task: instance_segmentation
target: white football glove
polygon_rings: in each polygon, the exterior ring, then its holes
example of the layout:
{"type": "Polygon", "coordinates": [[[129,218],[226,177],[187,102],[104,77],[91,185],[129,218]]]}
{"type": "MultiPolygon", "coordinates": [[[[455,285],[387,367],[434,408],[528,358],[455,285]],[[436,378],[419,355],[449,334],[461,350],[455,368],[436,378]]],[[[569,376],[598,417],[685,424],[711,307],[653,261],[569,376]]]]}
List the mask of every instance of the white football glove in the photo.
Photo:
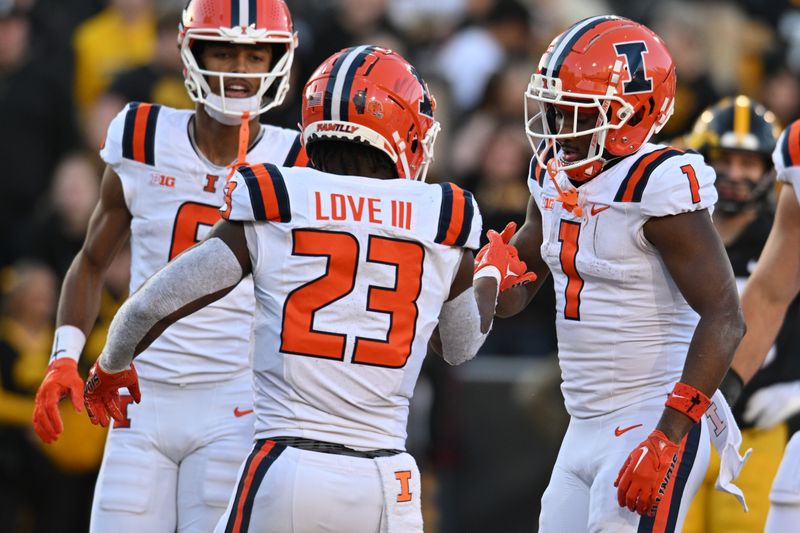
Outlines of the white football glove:
{"type": "Polygon", "coordinates": [[[800,380],[791,382],[779,383],[762,388],[753,394],[747,403],[743,416],[744,421],[752,424],[759,429],[768,429],[784,421],[800,411],[800,380]]]}

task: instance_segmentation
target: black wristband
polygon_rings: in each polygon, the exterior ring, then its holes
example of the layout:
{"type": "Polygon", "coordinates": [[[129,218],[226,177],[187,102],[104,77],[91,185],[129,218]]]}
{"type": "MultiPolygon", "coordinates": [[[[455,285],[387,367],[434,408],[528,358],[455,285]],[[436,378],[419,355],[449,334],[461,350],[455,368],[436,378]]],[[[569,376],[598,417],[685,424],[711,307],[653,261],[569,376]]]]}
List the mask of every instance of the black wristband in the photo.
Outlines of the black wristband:
{"type": "Polygon", "coordinates": [[[731,408],[736,404],[742,392],[744,385],[742,378],[739,375],[733,368],[729,368],[720,385],[719,389],[725,398],[731,408]]]}

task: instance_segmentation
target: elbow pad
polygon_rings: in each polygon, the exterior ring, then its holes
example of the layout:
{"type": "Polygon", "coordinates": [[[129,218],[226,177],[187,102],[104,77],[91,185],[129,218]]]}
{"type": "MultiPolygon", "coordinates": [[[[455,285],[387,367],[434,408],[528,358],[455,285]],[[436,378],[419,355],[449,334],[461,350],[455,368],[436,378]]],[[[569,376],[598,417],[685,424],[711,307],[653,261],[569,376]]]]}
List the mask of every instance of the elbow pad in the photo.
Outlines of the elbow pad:
{"type": "Polygon", "coordinates": [[[474,293],[474,289],[470,287],[455,298],[443,304],[439,319],[439,329],[442,347],[442,356],[450,365],[458,365],[473,358],[485,340],[489,332],[483,334],[480,330],[480,316],[474,293]]]}

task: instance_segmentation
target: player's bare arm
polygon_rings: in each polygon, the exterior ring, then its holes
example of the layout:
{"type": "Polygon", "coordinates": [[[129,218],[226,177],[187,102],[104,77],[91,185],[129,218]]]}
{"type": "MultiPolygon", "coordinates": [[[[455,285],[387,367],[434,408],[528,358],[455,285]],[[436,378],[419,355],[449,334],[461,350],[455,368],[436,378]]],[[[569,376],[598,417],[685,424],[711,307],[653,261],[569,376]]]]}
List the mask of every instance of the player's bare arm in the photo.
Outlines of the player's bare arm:
{"type": "MultiPolygon", "coordinates": [[[[643,226],[644,235],[658,250],[673,279],[687,302],[700,316],[686,359],[681,382],[695,388],[709,397],[713,395],[730,365],[734,352],[744,333],[744,324],[733,274],[723,246],[706,209],[688,213],[651,219],[643,226]]],[[[688,416],[667,406],[657,426],[673,443],[679,442],[692,426],[693,422],[688,416]]]]}
{"type": "Polygon", "coordinates": [[[88,334],[91,330],[98,315],[104,276],[114,258],[129,237],[131,216],[125,202],[120,177],[108,166],[102,179],[100,199],[91,217],[83,245],[73,261],[65,277],[58,306],[57,327],[51,363],[37,393],[33,419],[34,429],[43,441],[49,443],[57,439],[64,427],[58,410],[58,402],[68,394],[76,410],[81,411],[83,403],[83,382],[77,371],[77,362],[88,334]]]}
{"type": "Polygon", "coordinates": [[[532,196],[528,203],[525,222],[512,238],[510,242],[518,251],[520,259],[526,263],[528,270],[534,272],[537,277],[535,281],[517,286],[502,292],[499,297],[496,312],[497,316],[503,318],[509,317],[517,314],[525,308],[533,298],[549,275],[549,270],[541,255],[540,250],[542,242],[541,214],[532,196]]]}
{"type": "Polygon", "coordinates": [[[780,194],[774,224],[756,267],[746,286],[741,299],[742,307],[747,327],[747,332],[735,353],[732,366],[745,382],[749,381],[761,366],[766,355],[776,338],[783,322],[783,318],[789,305],[800,291],[800,254],[796,253],[800,248],[800,209],[794,189],[791,184],[784,184],[780,194]]]}
{"type": "Polygon", "coordinates": [[[107,166],[102,181],[100,199],[91,217],[83,246],[73,261],[65,277],[59,302],[57,320],[57,326],[70,325],[77,327],[86,334],[90,332],[98,315],[104,276],[110,264],[129,237],[131,216],[125,202],[121,181],[119,177],[113,169],[107,166]]]}

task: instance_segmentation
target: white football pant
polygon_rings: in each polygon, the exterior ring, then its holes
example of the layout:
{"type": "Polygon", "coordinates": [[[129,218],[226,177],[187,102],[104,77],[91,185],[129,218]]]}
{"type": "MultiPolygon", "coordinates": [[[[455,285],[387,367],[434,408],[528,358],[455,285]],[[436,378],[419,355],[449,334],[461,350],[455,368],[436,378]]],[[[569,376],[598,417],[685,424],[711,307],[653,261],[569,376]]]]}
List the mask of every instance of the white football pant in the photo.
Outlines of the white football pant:
{"type": "Polygon", "coordinates": [[[109,433],[101,469],[97,480],[91,518],[91,533],[208,533],[213,530],[235,487],[237,469],[252,446],[254,420],[251,377],[249,373],[233,380],[218,383],[177,386],[139,379],[142,397],[141,404],[127,402],[127,423],[114,423],[109,433]]]}

